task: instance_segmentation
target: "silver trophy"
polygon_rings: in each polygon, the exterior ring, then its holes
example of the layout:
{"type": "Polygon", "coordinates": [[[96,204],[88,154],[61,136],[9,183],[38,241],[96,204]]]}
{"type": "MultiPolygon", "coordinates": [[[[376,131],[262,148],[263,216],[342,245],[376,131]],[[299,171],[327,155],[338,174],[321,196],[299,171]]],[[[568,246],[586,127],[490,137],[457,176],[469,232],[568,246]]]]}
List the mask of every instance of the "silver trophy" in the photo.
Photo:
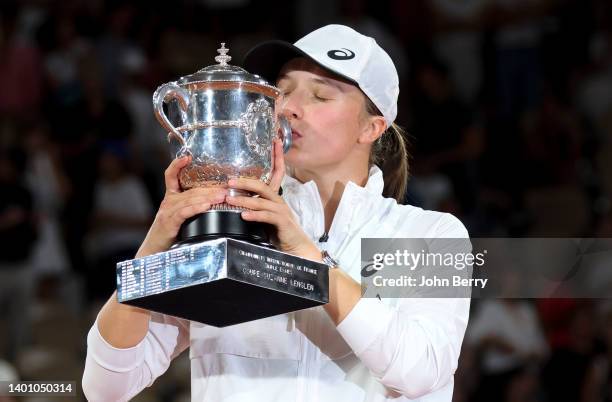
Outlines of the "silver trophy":
{"type": "MultiPolygon", "coordinates": [[[[277,137],[282,139],[285,153],[291,146],[291,128],[286,118],[276,114],[275,106],[280,96],[280,91],[260,77],[249,73],[240,67],[229,65],[230,58],[223,42],[215,59],[219,63],[204,68],[193,74],[160,86],[153,95],[154,112],[159,122],[169,133],[172,156],[179,157],[188,154],[192,156],[192,162],[180,172],[179,180],[183,191],[195,187],[227,187],[227,180],[238,177],[256,178],[268,183],[273,169],[272,140],[277,137]],[[163,110],[167,104],[167,115],[163,110]]],[[[267,235],[270,229],[266,225],[246,222],[240,218],[240,208],[223,203],[214,205],[210,211],[186,222],[179,234],[179,240],[183,242],[228,236],[269,245],[267,235]]],[[[242,191],[230,189],[230,195],[249,195],[242,191]]]]}
{"type": "MultiPolygon", "coordinates": [[[[117,263],[118,298],[121,302],[216,326],[225,326],[323,304],[328,301],[328,269],[326,265],[276,251],[269,240],[274,228],[265,224],[245,221],[240,217],[243,209],[223,203],[214,205],[210,210],[185,221],[177,237],[177,242],[169,251],[138,259],[117,263]]],[[[153,95],[154,114],[168,133],[172,156],[192,155],[192,162],[179,173],[179,182],[183,190],[199,187],[228,187],[228,179],[240,177],[255,178],[269,184],[273,168],[273,139],[281,138],[286,153],[291,146],[291,128],[287,120],[278,114],[276,108],[282,93],[260,77],[228,63],[231,59],[223,42],[214,64],[173,82],[161,85],[153,95]]],[[[231,195],[253,195],[240,190],[229,189],[231,195]]]]}

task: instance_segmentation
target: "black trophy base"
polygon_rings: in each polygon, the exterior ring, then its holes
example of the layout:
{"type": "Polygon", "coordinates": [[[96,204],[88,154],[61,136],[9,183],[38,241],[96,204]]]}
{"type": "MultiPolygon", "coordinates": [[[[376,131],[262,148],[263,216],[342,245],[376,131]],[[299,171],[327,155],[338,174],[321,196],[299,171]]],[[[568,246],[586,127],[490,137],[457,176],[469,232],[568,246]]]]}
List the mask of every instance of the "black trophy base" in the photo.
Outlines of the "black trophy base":
{"type": "Polygon", "coordinates": [[[211,210],[188,219],[180,228],[177,238],[177,242],[173,247],[209,240],[221,238],[231,238],[244,241],[261,246],[273,248],[270,239],[270,234],[274,228],[270,225],[258,222],[245,221],[241,216],[240,212],[232,211],[211,210]]]}
{"type": "Polygon", "coordinates": [[[142,258],[124,261],[117,264],[117,297],[119,302],[218,327],[223,327],[325,304],[329,300],[328,277],[328,265],[290,255],[276,250],[229,238],[220,238],[187,245],[142,258]]]}
{"type": "Polygon", "coordinates": [[[218,327],[225,327],[289,312],[317,306],[323,303],[312,300],[295,297],[249,283],[245,283],[231,279],[223,279],[204,284],[196,285],[132,300],[125,303],[138,307],[167,314],[218,327]]]}

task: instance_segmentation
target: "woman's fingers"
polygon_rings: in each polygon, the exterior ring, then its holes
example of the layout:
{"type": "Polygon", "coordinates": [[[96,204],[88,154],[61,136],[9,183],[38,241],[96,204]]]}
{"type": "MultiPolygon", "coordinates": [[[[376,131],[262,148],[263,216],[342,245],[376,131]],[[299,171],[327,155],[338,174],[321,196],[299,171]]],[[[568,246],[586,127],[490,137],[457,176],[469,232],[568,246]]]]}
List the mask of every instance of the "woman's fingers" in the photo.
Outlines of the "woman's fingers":
{"type": "Polygon", "coordinates": [[[173,216],[173,221],[177,228],[178,228],[188,219],[196,215],[208,211],[212,205],[209,203],[197,203],[193,204],[184,206],[177,211],[173,216]]]}
{"type": "Polygon", "coordinates": [[[222,201],[227,194],[228,190],[224,188],[212,187],[196,187],[183,192],[177,195],[178,198],[206,197],[210,197],[212,201],[212,199],[219,199],[222,201]]]}
{"type": "Polygon", "coordinates": [[[233,178],[228,183],[231,188],[236,189],[240,189],[250,191],[258,194],[262,197],[273,201],[277,201],[281,198],[278,195],[278,189],[275,191],[268,185],[261,181],[257,179],[239,178],[233,178]]]}
{"type": "Polygon", "coordinates": [[[180,158],[174,159],[164,173],[166,190],[167,192],[176,193],[180,191],[180,185],[178,176],[181,169],[188,165],[191,161],[191,156],[187,155],[180,158]]]}
{"type": "Polygon", "coordinates": [[[211,205],[220,203],[225,201],[227,190],[222,188],[195,188],[179,193],[170,193],[166,195],[159,210],[157,219],[162,223],[162,227],[166,227],[170,234],[174,236],[176,231],[185,220],[190,218],[195,215],[205,212],[210,209],[211,205]]]}
{"type": "Polygon", "coordinates": [[[190,197],[184,197],[175,201],[171,207],[169,207],[170,211],[169,212],[170,214],[174,213],[184,207],[189,205],[204,204],[209,204],[211,205],[220,203],[224,201],[225,197],[224,195],[219,195],[215,196],[211,195],[197,195],[190,197]]]}
{"type": "Polygon", "coordinates": [[[274,168],[271,180],[269,185],[272,190],[277,194],[282,182],[283,178],[285,174],[285,168],[283,146],[281,140],[275,139],[273,144],[274,164],[274,168]]]}
{"type": "Polygon", "coordinates": [[[276,226],[280,223],[278,215],[272,212],[268,211],[242,211],[241,215],[243,219],[249,221],[253,221],[271,224],[276,226]]]}
{"type": "Polygon", "coordinates": [[[191,205],[206,204],[211,205],[220,203],[225,201],[227,190],[218,188],[195,188],[181,193],[170,195],[171,199],[168,203],[167,210],[169,215],[173,215],[178,211],[186,207],[191,205]]]}
{"type": "Polygon", "coordinates": [[[263,210],[274,211],[279,208],[279,204],[269,200],[259,197],[233,196],[227,196],[226,199],[228,204],[249,209],[254,210],[263,210]]]}

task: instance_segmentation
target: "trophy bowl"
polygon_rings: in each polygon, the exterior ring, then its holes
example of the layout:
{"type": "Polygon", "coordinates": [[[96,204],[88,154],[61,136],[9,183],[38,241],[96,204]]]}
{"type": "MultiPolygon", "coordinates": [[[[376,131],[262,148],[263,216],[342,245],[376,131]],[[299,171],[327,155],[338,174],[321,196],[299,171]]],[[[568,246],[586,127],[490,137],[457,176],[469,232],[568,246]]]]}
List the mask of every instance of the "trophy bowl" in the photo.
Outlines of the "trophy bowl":
{"type": "MultiPolygon", "coordinates": [[[[218,64],[208,66],[195,73],[162,85],[154,92],[153,99],[154,113],[160,124],[167,130],[173,158],[191,154],[192,162],[178,173],[181,189],[186,190],[196,187],[227,187],[230,178],[254,178],[269,184],[273,168],[273,139],[280,138],[283,142],[284,153],[291,147],[291,128],[285,116],[279,116],[276,109],[281,95],[280,91],[262,78],[239,67],[227,64],[231,59],[223,42],[215,59],[218,64]]],[[[204,236],[210,238],[228,236],[247,240],[251,238],[266,243],[263,225],[244,222],[240,217],[241,208],[222,203],[213,205],[209,211],[187,222],[179,235],[179,240],[204,236]]],[[[253,195],[245,191],[230,189],[229,195],[253,195]]]]}

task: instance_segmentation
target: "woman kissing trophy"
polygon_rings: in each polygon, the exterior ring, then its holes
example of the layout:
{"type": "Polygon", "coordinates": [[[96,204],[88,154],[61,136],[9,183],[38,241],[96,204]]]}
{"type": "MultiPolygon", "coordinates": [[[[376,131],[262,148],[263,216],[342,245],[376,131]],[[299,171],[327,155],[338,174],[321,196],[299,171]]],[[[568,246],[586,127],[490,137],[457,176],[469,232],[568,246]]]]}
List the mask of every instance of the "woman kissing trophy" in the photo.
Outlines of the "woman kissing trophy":
{"type": "MultiPolygon", "coordinates": [[[[167,251],[117,263],[117,297],[120,302],[219,327],[231,325],[328,303],[328,266],[275,250],[270,240],[274,228],[265,224],[245,221],[241,216],[242,208],[222,202],[211,206],[208,210],[186,221],[181,227],[174,245],[167,251]]],[[[223,42],[214,64],[173,82],[161,85],[153,95],[154,114],[167,132],[173,158],[190,156],[190,163],[179,172],[179,181],[182,192],[195,188],[226,187],[229,195],[248,195],[244,191],[229,188],[228,181],[235,178],[256,178],[268,184],[273,171],[273,141],[282,141],[284,153],[291,147],[291,128],[287,120],[276,113],[276,106],[281,96],[280,91],[260,77],[228,63],[231,59],[223,42]]]]}

